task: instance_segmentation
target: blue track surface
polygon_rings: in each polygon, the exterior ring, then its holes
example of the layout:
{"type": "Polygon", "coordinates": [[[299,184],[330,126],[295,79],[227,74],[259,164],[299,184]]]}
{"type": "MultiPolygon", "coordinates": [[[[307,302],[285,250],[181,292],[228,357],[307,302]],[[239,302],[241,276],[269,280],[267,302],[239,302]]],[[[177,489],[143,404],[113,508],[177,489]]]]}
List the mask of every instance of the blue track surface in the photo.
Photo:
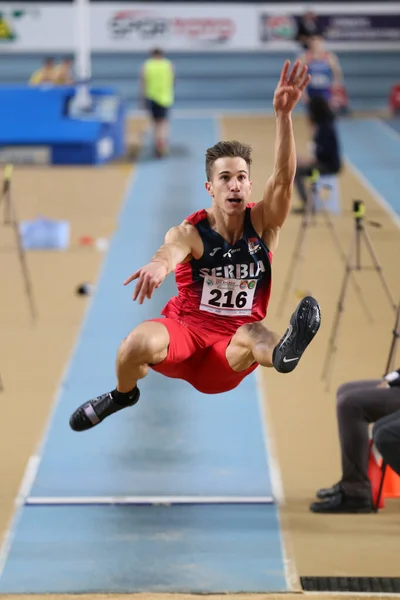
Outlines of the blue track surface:
{"type": "Polygon", "coordinates": [[[81,402],[115,387],[114,358],[120,341],[137,323],[157,315],[176,287],[170,277],[150,301],[141,306],[131,301],[131,291],[123,287],[121,281],[149,259],[162,242],[166,230],[209,202],[204,187],[204,150],[217,141],[217,127],[212,119],[187,119],[173,122],[173,153],[166,161],[154,161],[143,157],[119,218],[119,226],[113,238],[95,294],[60,393],[29,502],[45,500],[49,505],[24,506],[16,526],[14,540],[0,580],[0,593],[185,591],[194,592],[283,591],[287,588],[277,509],[274,504],[176,504],[172,506],[95,504],[107,498],[185,496],[194,497],[238,497],[246,501],[254,496],[271,496],[272,490],[258,404],[255,374],[248,377],[237,389],[224,395],[203,396],[184,382],[166,379],[153,372],[141,383],[142,399],[136,407],[117,414],[88,433],[76,434],[68,428],[69,415],[81,402]],[[71,497],[88,505],[65,505],[66,499],[71,497]]]}
{"type": "Polygon", "coordinates": [[[119,220],[119,228],[112,242],[93,303],[84,327],[68,374],[63,386],[39,472],[31,496],[208,495],[259,496],[271,494],[254,377],[245,380],[237,390],[225,395],[202,395],[185,382],[167,379],[153,372],[140,385],[143,400],[133,409],[122,412],[85,435],[77,435],[67,426],[70,413],[83,401],[113,388],[115,384],[115,354],[121,339],[136,325],[144,319],[159,316],[159,310],[175,292],[173,277],[158,290],[154,300],[141,306],[130,301],[131,289],[123,288],[121,282],[138,267],[146,263],[162,241],[167,228],[203,206],[208,200],[203,184],[203,151],[216,140],[216,127],[212,120],[186,120],[177,123],[172,136],[180,151],[177,156],[161,162],[148,161],[140,164],[136,178],[119,220]]]}
{"type": "MultiPolygon", "coordinates": [[[[83,383],[75,382],[72,371],[71,383],[65,387],[38,475],[31,496],[193,496],[270,496],[271,490],[253,377],[244,381],[236,391],[229,394],[212,396],[201,395],[186,383],[167,380],[158,374],[151,374],[141,386],[142,398],[137,406],[108,420],[106,426],[98,427],[87,434],[79,436],[67,428],[69,414],[82,399],[83,383]]],[[[74,364],[88,365],[89,361],[74,364]]],[[[107,363],[112,367],[112,356],[107,363]]]]}
{"type": "Polygon", "coordinates": [[[192,506],[167,507],[141,506],[28,507],[24,510],[17,538],[13,546],[1,584],[1,592],[24,593],[58,593],[107,592],[111,593],[146,592],[235,592],[243,590],[248,592],[287,591],[280,549],[279,526],[275,507],[271,505],[251,506],[192,506]]]}
{"type": "Polygon", "coordinates": [[[393,210],[400,216],[400,198],[399,194],[400,184],[400,136],[390,128],[400,130],[400,124],[396,121],[390,121],[386,124],[378,119],[361,119],[349,120],[345,119],[340,124],[340,135],[345,153],[350,161],[367,179],[393,210]]]}
{"type": "MultiPolygon", "coordinates": [[[[200,503],[164,505],[130,505],[96,504],[90,496],[100,502],[106,498],[186,496],[195,497],[238,496],[243,499],[271,494],[271,484],[258,407],[255,374],[247,378],[238,389],[225,395],[207,396],[198,393],[187,384],[152,373],[141,385],[142,399],[136,407],[113,416],[106,423],[85,434],[73,434],[68,427],[68,416],[81,401],[114,387],[114,363],[117,346],[129,330],[142,320],[156,316],[175,288],[171,277],[142,308],[130,301],[130,291],[121,286],[123,279],[146,261],[161,243],[166,229],[209,202],[203,187],[205,149],[217,140],[216,124],[210,119],[174,121],[173,126],[174,153],[168,160],[157,162],[143,158],[120,215],[118,228],[107,256],[99,283],[61,390],[29,502],[48,501],[50,505],[24,505],[13,527],[14,536],[0,579],[0,593],[171,592],[216,593],[288,591],[276,504],[200,503]],[[73,498],[84,505],[67,505],[65,497],[73,498]]],[[[345,120],[339,124],[344,154],[390,206],[400,215],[399,187],[400,131],[399,122],[384,124],[376,120],[345,120]]]]}

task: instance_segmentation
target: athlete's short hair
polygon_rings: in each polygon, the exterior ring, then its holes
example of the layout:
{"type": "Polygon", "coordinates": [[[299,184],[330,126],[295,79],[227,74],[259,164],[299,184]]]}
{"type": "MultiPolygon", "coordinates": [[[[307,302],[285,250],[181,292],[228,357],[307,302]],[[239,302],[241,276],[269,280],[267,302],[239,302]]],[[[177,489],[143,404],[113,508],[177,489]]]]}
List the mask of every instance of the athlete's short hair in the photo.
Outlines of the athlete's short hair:
{"type": "Polygon", "coordinates": [[[212,177],[212,168],[216,160],[223,157],[238,157],[243,158],[246,162],[250,174],[250,168],[252,161],[251,155],[252,151],[251,146],[234,140],[235,141],[221,141],[206,150],[206,172],[207,180],[210,181],[212,177]]]}

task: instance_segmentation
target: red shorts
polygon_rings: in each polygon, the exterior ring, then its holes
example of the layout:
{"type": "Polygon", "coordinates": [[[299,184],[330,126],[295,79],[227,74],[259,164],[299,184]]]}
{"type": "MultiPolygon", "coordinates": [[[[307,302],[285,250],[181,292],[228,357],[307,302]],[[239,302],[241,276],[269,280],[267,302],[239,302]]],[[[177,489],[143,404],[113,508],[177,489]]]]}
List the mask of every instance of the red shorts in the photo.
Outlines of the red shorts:
{"type": "Polygon", "coordinates": [[[166,359],[150,368],[168,377],[181,379],[186,381],[199,391],[208,394],[214,394],[226,392],[238,386],[243,379],[257,368],[259,363],[255,363],[245,370],[237,372],[231,368],[226,358],[226,350],[232,338],[232,334],[224,335],[205,328],[199,329],[198,325],[191,327],[189,323],[169,318],[156,318],[150,320],[162,323],[168,330],[170,337],[170,342],[166,359]]]}

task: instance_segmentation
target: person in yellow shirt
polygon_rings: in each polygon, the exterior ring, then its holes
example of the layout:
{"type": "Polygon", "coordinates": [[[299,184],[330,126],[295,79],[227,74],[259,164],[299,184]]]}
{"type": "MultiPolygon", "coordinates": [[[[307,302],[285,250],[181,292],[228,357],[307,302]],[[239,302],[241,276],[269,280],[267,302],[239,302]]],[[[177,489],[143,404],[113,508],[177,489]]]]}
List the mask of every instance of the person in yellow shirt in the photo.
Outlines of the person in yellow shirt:
{"type": "Polygon", "coordinates": [[[73,84],[74,80],[72,73],[72,59],[68,57],[65,57],[60,64],[55,67],[54,82],[58,85],[69,85],[73,84]]]}
{"type": "Polygon", "coordinates": [[[49,84],[54,84],[55,68],[54,58],[50,57],[45,59],[42,67],[33,73],[29,80],[29,85],[40,85],[44,83],[49,84]]]}
{"type": "Polygon", "coordinates": [[[145,61],[141,73],[141,99],[142,103],[148,110],[154,126],[154,139],[156,156],[161,157],[167,153],[168,143],[168,116],[169,110],[174,102],[175,71],[171,61],[165,57],[161,49],[156,49],[151,52],[151,57],[145,61]]]}

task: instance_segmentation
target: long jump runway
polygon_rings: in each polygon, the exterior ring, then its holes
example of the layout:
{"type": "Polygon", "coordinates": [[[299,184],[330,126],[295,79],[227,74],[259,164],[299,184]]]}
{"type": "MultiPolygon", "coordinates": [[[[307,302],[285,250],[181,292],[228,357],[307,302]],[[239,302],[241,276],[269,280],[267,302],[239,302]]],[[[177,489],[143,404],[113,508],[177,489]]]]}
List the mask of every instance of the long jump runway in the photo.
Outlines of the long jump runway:
{"type": "Polygon", "coordinates": [[[140,384],[141,400],[135,408],[124,410],[89,432],[78,434],[69,429],[68,418],[79,403],[115,387],[115,356],[120,341],[137,323],[157,315],[176,288],[171,276],[156,293],[152,301],[141,306],[131,301],[132,289],[123,288],[122,281],[150,258],[162,241],[166,229],[209,203],[204,187],[204,153],[218,138],[216,123],[211,119],[183,119],[172,122],[175,149],[165,161],[153,161],[143,156],[132,181],[99,280],[61,387],[46,438],[37,457],[38,469],[23,497],[1,555],[0,593],[171,592],[215,593],[222,592],[288,592],[278,514],[271,483],[268,450],[259,407],[255,375],[251,375],[235,390],[223,395],[204,396],[184,382],[167,379],[153,372],[140,384]]]}

